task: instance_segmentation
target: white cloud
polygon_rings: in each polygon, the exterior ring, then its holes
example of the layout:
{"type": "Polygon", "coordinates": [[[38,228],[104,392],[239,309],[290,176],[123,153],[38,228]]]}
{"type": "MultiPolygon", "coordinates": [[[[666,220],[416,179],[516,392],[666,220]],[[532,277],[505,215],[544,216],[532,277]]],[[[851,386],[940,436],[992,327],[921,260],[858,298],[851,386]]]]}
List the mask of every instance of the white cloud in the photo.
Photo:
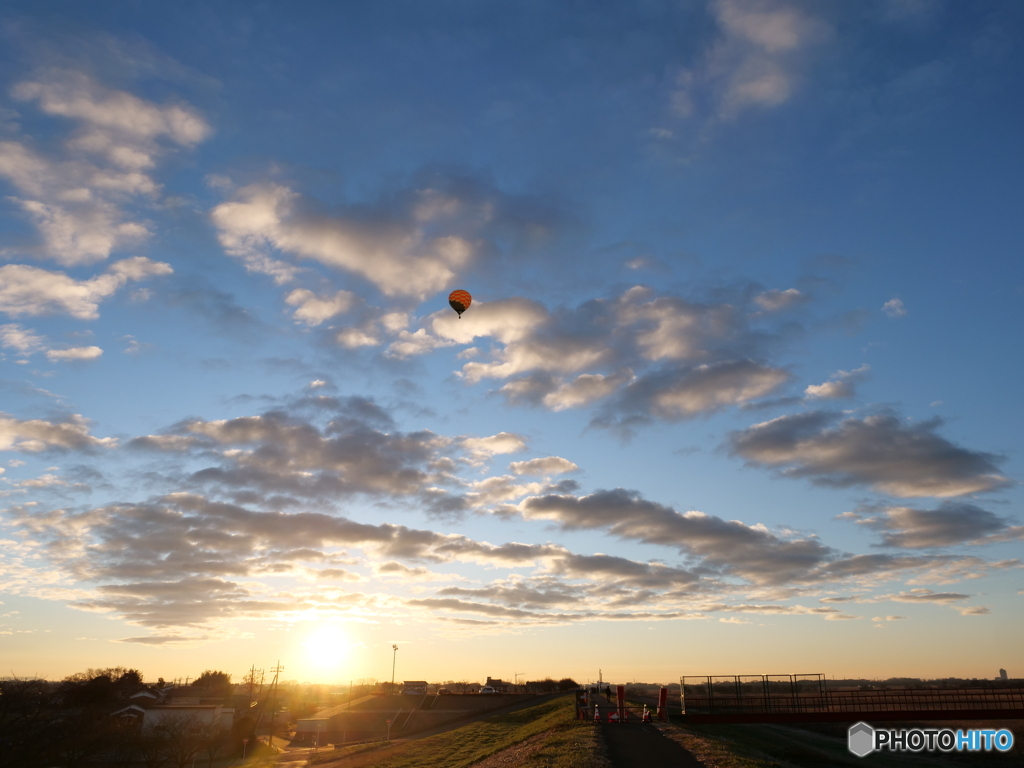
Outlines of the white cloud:
{"type": "Polygon", "coordinates": [[[103,354],[103,350],[97,346],[88,346],[63,349],[59,350],[55,349],[48,350],[46,353],[47,358],[54,361],[72,361],[91,360],[99,357],[103,354]]]}
{"type": "Polygon", "coordinates": [[[148,277],[171,274],[174,270],[166,263],[152,261],[143,257],[136,257],[113,263],[106,273],[84,281],[78,281],[62,273],[21,264],[0,265],[0,311],[12,316],[64,313],[81,320],[93,320],[98,318],[98,304],[112,295],[130,280],[140,280],[148,277]]]}
{"type": "Polygon", "coordinates": [[[466,450],[479,457],[488,457],[499,454],[515,453],[526,449],[526,443],[522,437],[513,433],[502,432],[492,436],[477,438],[463,438],[462,443],[466,450]]]}
{"type": "Polygon", "coordinates": [[[512,462],[509,466],[511,471],[516,475],[548,476],[576,471],[580,468],[572,461],[556,456],[551,456],[516,462],[512,462]]]}
{"type": "Polygon", "coordinates": [[[467,344],[480,337],[492,337],[504,344],[509,344],[522,340],[548,320],[548,314],[545,308],[536,302],[519,296],[490,302],[475,301],[470,310],[460,318],[446,310],[431,315],[429,325],[436,335],[460,344],[467,344]]]}
{"type": "Polygon", "coordinates": [[[46,340],[29,329],[24,328],[18,324],[0,325],[0,345],[6,348],[13,349],[22,354],[30,354],[44,347],[46,340]]]}
{"type": "Polygon", "coordinates": [[[991,610],[986,606],[954,606],[954,609],[964,616],[985,615],[991,614],[991,610]]]}
{"type": "Polygon", "coordinates": [[[38,419],[30,420],[21,420],[0,413],[0,450],[15,450],[23,452],[36,453],[50,448],[67,449],[85,449],[97,447],[113,447],[118,442],[113,438],[96,438],[89,434],[89,423],[82,416],[74,415],[64,422],[52,422],[38,419]]]}
{"type": "MultiPolygon", "coordinates": [[[[791,378],[785,370],[752,360],[772,338],[771,331],[750,329],[751,313],[726,301],[710,304],[691,302],[677,296],[656,296],[651,288],[636,285],[613,299],[595,299],[576,306],[550,311],[537,302],[519,296],[491,302],[475,302],[460,320],[447,310],[430,314],[417,331],[402,330],[387,350],[390,357],[406,357],[429,352],[447,344],[470,344],[480,339],[493,339],[487,358],[479,345],[467,348],[457,355],[465,361],[459,373],[469,385],[488,379],[509,379],[497,390],[511,403],[537,405],[556,411],[591,405],[604,398],[614,398],[595,423],[629,429],[625,422],[649,422],[653,416],[674,420],[754,400],[773,391],[791,378]]],[[[795,300],[792,293],[780,292],[776,305],[795,300]]],[[[753,302],[747,294],[737,294],[737,302],[753,302]]],[[[376,341],[376,331],[362,331],[376,341]]]]}
{"type": "Polygon", "coordinates": [[[533,483],[517,484],[512,476],[496,476],[472,483],[466,496],[474,506],[485,506],[518,499],[530,494],[536,494],[542,492],[545,487],[543,483],[533,483]]]}
{"type": "Polygon", "coordinates": [[[78,119],[95,129],[106,129],[113,135],[121,135],[148,140],[165,137],[182,146],[191,146],[204,140],[211,132],[210,127],[194,109],[185,105],[159,106],[122,91],[104,88],[82,73],[65,70],[45,72],[43,78],[17,84],[11,93],[18,100],[37,100],[44,113],[78,119]]]}
{"type": "Polygon", "coordinates": [[[855,384],[867,377],[871,367],[865,364],[859,368],[851,371],[838,371],[832,375],[831,380],[819,385],[811,385],[807,386],[804,393],[806,397],[820,399],[847,399],[855,396],[855,384]]]}
{"type": "Polygon", "coordinates": [[[829,25],[794,4],[776,0],[716,0],[710,7],[721,33],[701,63],[695,68],[679,72],[670,101],[677,114],[683,118],[692,116],[701,98],[709,98],[715,105],[718,119],[731,119],[746,109],[775,107],[789,100],[798,86],[808,52],[829,37],[832,31],[829,25]]]}
{"type": "Polygon", "coordinates": [[[754,297],[754,301],[764,312],[773,312],[785,309],[807,301],[808,297],[797,289],[791,288],[784,290],[774,289],[763,292],[754,297]]]}
{"type": "Polygon", "coordinates": [[[902,300],[898,298],[892,298],[883,305],[882,310],[889,318],[897,318],[905,316],[908,313],[902,300]]]}
{"type": "Polygon", "coordinates": [[[475,250],[472,243],[457,235],[432,236],[427,225],[437,211],[417,209],[412,219],[381,221],[360,220],[353,211],[350,217],[337,217],[307,212],[299,195],[285,186],[272,184],[254,184],[238,190],[234,200],[217,205],[210,214],[219,231],[220,242],[228,254],[242,259],[250,271],[270,274],[280,283],[294,278],[295,268],[270,257],[269,250],[274,249],[360,275],[375,284],[385,295],[423,297],[443,289],[454,277],[457,269],[467,264],[475,250]]]}
{"type": "Polygon", "coordinates": [[[207,137],[211,129],[192,107],[181,104],[160,106],[122,91],[107,89],[82,73],[66,70],[47,70],[37,78],[15,85],[11,94],[18,100],[36,102],[43,114],[76,120],[79,129],[64,143],[65,159],[42,156],[19,141],[0,142],[0,173],[18,189],[20,196],[13,199],[33,222],[43,238],[43,254],[65,265],[88,264],[108,258],[113,250],[136,243],[150,234],[145,222],[129,219],[123,207],[134,198],[155,198],[161,189],[148,173],[164,150],[159,140],[165,140],[182,147],[190,147],[207,137]]]}
{"type": "Polygon", "coordinates": [[[336,341],[342,346],[350,349],[367,346],[375,346],[381,343],[379,339],[375,336],[362,329],[351,327],[343,328],[336,334],[336,341]]]}
{"type": "Polygon", "coordinates": [[[450,341],[430,335],[423,327],[414,332],[403,330],[399,331],[397,339],[388,346],[387,355],[391,357],[404,358],[427,353],[438,348],[453,345],[450,341]]]}
{"type": "Polygon", "coordinates": [[[353,306],[355,295],[348,291],[341,290],[330,296],[318,296],[308,289],[295,289],[286,296],[285,301],[289,306],[295,307],[294,318],[310,326],[316,326],[337,315],[346,312],[353,306]]]}
{"type": "Polygon", "coordinates": [[[572,381],[560,386],[555,390],[545,395],[542,401],[545,406],[554,411],[559,411],[571,408],[585,406],[612,394],[624,384],[634,379],[633,371],[626,369],[616,374],[607,376],[600,374],[582,374],[572,381]]]}
{"type": "Polygon", "coordinates": [[[651,401],[656,412],[671,416],[689,416],[708,411],[724,406],[743,403],[769,394],[788,380],[789,376],[784,370],[757,365],[749,361],[737,361],[696,367],[681,377],[654,392],[651,401]]]}

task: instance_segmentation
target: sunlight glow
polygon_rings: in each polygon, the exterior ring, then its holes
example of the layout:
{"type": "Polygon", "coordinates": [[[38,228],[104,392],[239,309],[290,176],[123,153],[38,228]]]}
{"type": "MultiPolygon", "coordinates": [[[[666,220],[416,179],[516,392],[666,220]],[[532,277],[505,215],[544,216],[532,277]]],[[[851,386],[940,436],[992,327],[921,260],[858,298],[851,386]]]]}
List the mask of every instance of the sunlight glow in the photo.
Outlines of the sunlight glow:
{"type": "Polygon", "coordinates": [[[301,643],[303,651],[303,666],[310,672],[331,673],[339,671],[343,663],[347,661],[349,656],[351,643],[349,636],[339,627],[331,625],[322,625],[312,629],[301,643]]]}

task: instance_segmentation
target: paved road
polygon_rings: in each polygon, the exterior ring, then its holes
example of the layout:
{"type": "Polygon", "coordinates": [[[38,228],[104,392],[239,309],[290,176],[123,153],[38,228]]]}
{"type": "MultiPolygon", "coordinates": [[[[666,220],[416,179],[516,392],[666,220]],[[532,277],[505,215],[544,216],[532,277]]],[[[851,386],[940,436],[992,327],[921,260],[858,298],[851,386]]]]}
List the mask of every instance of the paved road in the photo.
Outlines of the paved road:
{"type": "MultiPolygon", "coordinates": [[[[681,745],[665,736],[654,724],[644,724],[637,722],[615,723],[602,722],[600,728],[613,768],[634,768],[656,766],[671,766],[675,768],[705,768],[705,764],[700,761],[681,745]]],[[[606,721],[606,713],[614,708],[614,704],[603,696],[592,696],[592,703],[598,703],[602,712],[602,720],[606,721]]]]}

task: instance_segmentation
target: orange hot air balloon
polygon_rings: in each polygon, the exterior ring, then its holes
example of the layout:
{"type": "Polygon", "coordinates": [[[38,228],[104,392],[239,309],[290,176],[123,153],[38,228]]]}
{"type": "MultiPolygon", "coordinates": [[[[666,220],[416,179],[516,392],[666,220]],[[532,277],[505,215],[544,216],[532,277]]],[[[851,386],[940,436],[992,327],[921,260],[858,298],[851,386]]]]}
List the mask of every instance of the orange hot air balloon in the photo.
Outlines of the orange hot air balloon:
{"type": "Polygon", "coordinates": [[[467,291],[459,289],[450,293],[449,298],[449,303],[453,310],[456,311],[461,319],[461,314],[468,309],[472,302],[472,297],[467,291]]]}

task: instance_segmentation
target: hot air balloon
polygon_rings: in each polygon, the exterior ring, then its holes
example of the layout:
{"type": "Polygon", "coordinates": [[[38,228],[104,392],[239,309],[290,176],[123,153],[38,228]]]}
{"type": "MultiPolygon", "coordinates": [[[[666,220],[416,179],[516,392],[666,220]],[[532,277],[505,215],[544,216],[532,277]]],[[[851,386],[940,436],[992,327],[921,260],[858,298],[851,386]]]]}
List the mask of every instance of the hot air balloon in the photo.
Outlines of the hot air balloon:
{"type": "Polygon", "coordinates": [[[449,298],[449,303],[453,310],[456,311],[461,319],[461,314],[468,309],[472,302],[472,297],[467,291],[459,289],[450,293],[449,298]]]}

